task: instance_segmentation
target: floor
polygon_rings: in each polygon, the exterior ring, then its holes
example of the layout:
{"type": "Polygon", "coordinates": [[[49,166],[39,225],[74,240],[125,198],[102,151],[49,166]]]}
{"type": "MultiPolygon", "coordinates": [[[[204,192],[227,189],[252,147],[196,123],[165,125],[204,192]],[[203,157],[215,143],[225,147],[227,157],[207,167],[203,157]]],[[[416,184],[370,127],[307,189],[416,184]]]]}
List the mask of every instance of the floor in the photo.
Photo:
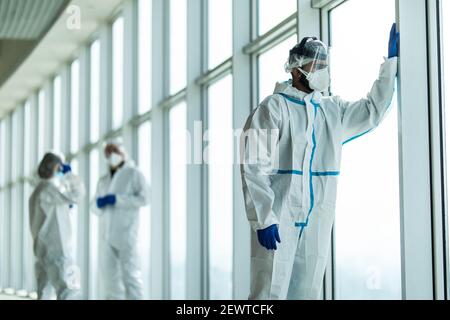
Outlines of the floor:
{"type": "Polygon", "coordinates": [[[0,300],[30,300],[28,299],[15,296],[0,294],[0,300]]]}

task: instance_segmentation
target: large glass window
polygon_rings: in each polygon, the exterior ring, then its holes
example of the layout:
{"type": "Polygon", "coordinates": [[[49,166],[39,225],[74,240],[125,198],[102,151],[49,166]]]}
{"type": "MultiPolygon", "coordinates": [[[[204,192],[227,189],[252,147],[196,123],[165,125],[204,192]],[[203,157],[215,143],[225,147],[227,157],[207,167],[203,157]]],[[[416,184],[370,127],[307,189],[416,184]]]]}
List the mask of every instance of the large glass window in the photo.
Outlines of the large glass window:
{"type": "Polygon", "coordinates": [[[23,130],[24,136],[24,176],[28,176],[31,174],[33,162],[32,161],[32,148],[32,128],[31,109],[31,105],[29,101],[27,101],[24,106],[24,126],[23,130]]]}
{"type": "Polygon", "coordinates": [[[6,222],[7,224],[7,215],[8,209],[6,205],[7,199],[7,194],[6,189],[1,189],[5,187],[7,180],[6,174],[7,170],[6,165],[7,165],[6,158],[6,122],[5,118],[0,121],[0,251],[1,256],[6,258],[0,259],[0,280],[2,285],[6,287],[7,279],[7,275],[6,273],[8,260],[7,251],[7,244],[8,238],[6,222]]]}
{"type": "Polygon", "coordinates": [[[90,84],[91,88],[90,93],[90,141],[95,142],[99,139],[100,131],[100,66],[100,43],[98,39],[92,43],[90,50],[90,84]]]}
{"type": "Polygon", "coordinates": [[[233,217],[233,148],[234,142],[233,137],[232,76],[229,75],[209,87],[208,111],[209,125],[208,135],[209,139],[208,153],[209,187],[209,271],[210,299],[232,299],[232,274],[233,252],[233,231],[232,227],[233,217]]]}
{"type": "Polygon", "coordinates": [[[53,149],[61,150],[61,124],[62,120],[61,111],[61,105],[62,101],[61,94],[61,77],[57,76],[54,80],[53,85],[53,121],[54,125],[53,126],[53,149]]]}
{"type": "Polygon", "coordinates": [[[4,119],[0,121],[0,187],[4,187],[7,181],[6,176],[6,170],[7,172],[6,163],[7,165],[6,158],[6,123],[4,119]]]}
{"type": "Polygon", "coordinates": [[[265,33],[291,15],[296,12],[297,8],[297,0],[280,0],[276,1],[272,0],[258,0],[258,29],[260,35],[265,33]]]}
{"type": "Polygon", "coordinates": [[[2,277],[2,282],[7,289],[11,284],[11,270],[10,266],[11,260],[11,232],[10,223],[11,215],[7,213],[11,212],[11,190],[12,189],[8,188],[3,191],[3,196],[2,203],[0,203],[0,212],[2,215],[1,227],[2,244],[0,244],[2,247],[2,256],[6,258],[0,260],[0,265],[1,263],[0,273],[2,277]]]}
{"type": "Polygon", "coordinates": [[[9,259],[11,268],[11,281],[10,285],[15,289],[17,289],[21,287],[20,279],[21,277],[20,271],[22,266],[21,259],[22,255],[21,236],[22,232],[21,227],[21,221],[19,213],[21,212],[21,202],[19,196],[19,187],[16,183],[11,190],[11,212],[10,223],[9,227],[11,228],[11,255],[9,259]]]}
{"type": "Polygon", "coordinates": [[[28,202],[32,192],[32,188],[30,184],[26,183],[25,182],[23,192],[23,226],[24,230],[23,235],[24,239],[23,266],[23,281],[24,289],[30,293],[34,291],[35,289],[34,264],[33,241],[32,242],[31,232],[29,232],[29,207],[28,202]]]}
{"type": "Polygon", "coordinates": [[[138,112],[141,114],[151,109],[151,46],[152,36],[151,38],[152,30],[152,1],[144,0],[139,0],[138,4],[139,8],[139,24],[138,35],[139,43],[138,41],[139,51],[139,66],[138,70],[139,74],[139,93],[138,112]]]}
{"type": "Polygon", "coordinates": [[[79,148],[79,121],[80,85],[80,65],[78,60],[75,60],[71,66],[71,100],[70,121],[71,125],[70,126],[71,131],[70,134],[70,151],[73,153],[77,152],[79,148]]]}
{"type": "Polygon", "coordinates": [[[212,68],[224,61],[232,55],[232,0],[209,0],[208,7],[209,14],[208,15],[209,28],[208,32],[209,44],[209,68],[212,68]]]}
{"type": "Polygon", "coordinates": [[[21,288],[21,272],[20,274],[22,263],[22,245],[21,236],[22,232],[21,228],[22,224],[20,212],[22,212],[21,209],[20,186],[17,179],[21,176],[21,163],[23,159],[21,155],[21,148],[23,147],[23,143],[21,139],[21,135],[23,123],[21,123],[20,108],[17,108],[12,115],[12,121],[11,152],[9,156],[11,157],[11,174],[13,186],[11,188],[11,200],[10,221],[9,228],[11,228],[11,256],[9,257],[11,269],[11,286],[16,289],[21,288]]]}
{"type": "Polygon", "coordinates": [[[112,80],[113,90],[113,102],[112,123],[113,129],[117,129],[122,125],[123,119],[124,85],[124,21],[123,17],[119,17],[114,21],[112,28],[112,54],[113,70],[112,74],[113,78],[112,80]]]}
{"type": "MultiPolygon", "coordinates": [[[[144,281],[144,297],[149,298],[150,294],[149,290],[150,288],[150,254],[151,236],[150,232],[151,228],[151,206],[147,206],[140,209],[140,219],[139,242],[139,249],[144,281]]],[[[139,167],[150,186],[151,184],[151,122],[146,122],[140,126],[138,130],[138,141],[139,145],[138,152],[138,161],[139,167]]]]}
{"type": "Polygon", "coordinates": [[[22,142],[20,139],[22,128],[22,123],[20,123],[20,113],[19,115],[20,110],[16,109],[12,115],[12,133],[11,140],[12,144],[11,153],[8,155],[12,158],[11,165],[11,175],[13,184],[19,178],[20,164],[22,160],[20,156],[20,150],[23,146],[22,142]]]}
{"type": "MultiPolygon", "coordinates": [[[[443,33],[442,38],[444,41],[443,45],[444,53],[443,61],[444,65],[444,86],[445,94],[444,92],[445,99],[446,131],[447,135],[446,140],[446,148],[447,156],[446,154],[447,164],[447,190],[449,190],[450,184],[450,117],[450,0],[445,0],[447,1],[442,1],[442,13],[443,33]]],[[[450,219],[448,219],[448,224],[447,235],[449,235],[450,227],[450,219]]],[[[449,250],[448,255],[450,258],[450,246],[449,244],[448,249],[449,250]]],[[[447,195],[447,201],[450,201],[450,195],[447,195]]],[[[450,245],[450,239],[449,237],[448,242],[450,245]]]]}
{"type": "Polygon", "coordinates": [[[46,123],[45,110],[45,102],[46,98],[45,95],[46,95],[44,90],[40,90],[38,94],[38,144],[37,142],[38,148],[37,147],[38,153],[38,160],[39,162],[42,158],[45,152],[45,144],[44,144],[46,139],[45,134],[46,123]]]}
{"type": "Polygon", "coordinates": [[[259,101],[262,101],[266,97],[273,94],[276,82],[282,82],[291,79],[291,75],[286,73],[284,69],[284,66],[289,56],[289,51],[297,44],[297,36],[293,35],[275,47],[264,53],[259,56],[259,101]]]}
{"type": "MultiPolygon", "coordinates": [[[[26,181],[23,188],[23,196],[22,200],[23,210],[23,226],[24,230],[23,235],[24,242],[23,263],[23,275],[24,289],[30,292],[34,291],[34,262],[33,245],[31,235],[29,231],[29,210],[28,203],[32,190],[32,186],[26,181]]],[[[24,176],[28,178],[33,169],[32,154],[32,134],[32,130],[31,105],[29,101],[27,101],[24,106],[24,126],[23,130],[24,138],[24,176]]]]}
{"type": "MultiPolygon", "coordinates": [[[[400,225],[399,210],[399,181],[396,95],[393,96],[392,110],[383,123],[373,132],[344,146],[338,193],[335,230],[335,264],[336,298],[341,299],[401,299],[400,225]]],[[[378,75],[379,67],[387,53],[387,42],[391,26],[395,19],[395,0],[375,0],[359,1],[351,0],[342,4],[331,12],[331,32],[332,42],[331,59],[332,93],[337,94],[347,101],[354,101],[365,97],[378,75]],[[358,50],[354,50],[354,39],[358,39],[358,50]]]]}
{"type": "MultiPolygon", "coordinates": [[[[70,218],[72,229],[72,251],[73,257],[78,257],[78,228],[79,210],[79,206],[78,204],[74,204],[70,211],[70,218]]],[[[77,175],[81,176],[80,171],[78,158],[74,159],[70,162],[70,164],[73,172],[77,175]]]]}
{"type": "Polygon", "coordinates": [[[170,51],[170,93],[172,94],[177,92],[186,86],[187,78],[187,4],[187,0],[170,0],[170,51]]]}
{"type": "Polygon", "coordinates": [[[170,186],[170,289],[171,299],[186,299],[186,254],[187,228],[186,205],[187,169],[186,171],[187,161],[186,126],[186,103],[181,103],[170,110],[169,118],[170,124],[170,176],[169,180],[170,186]]]}
{"type": "MultiPolygon", "coordinates": [[[[91,275],[89,286],[89,297],[92,299],[98,299],[99,279],[98,275],[99,257],[99,225],[98,216],[95,214],[90,214],[89,217],[89,256],[89,271],[91,275]]],[[[99,153],[98,149],[93,149],[89,155],[89,200],[94,200],[97,185],[99,178],[99,153]]]]}
{"type": "Polygon", "coordinates": [[[6,153],[7,155],[6,147],[6,141],[7,137],[6,130],[6,119],[5,121],[4,119],[0,121],[0,187],[6,186],[5,185],[7,181],[6,174],[6,153]]]}

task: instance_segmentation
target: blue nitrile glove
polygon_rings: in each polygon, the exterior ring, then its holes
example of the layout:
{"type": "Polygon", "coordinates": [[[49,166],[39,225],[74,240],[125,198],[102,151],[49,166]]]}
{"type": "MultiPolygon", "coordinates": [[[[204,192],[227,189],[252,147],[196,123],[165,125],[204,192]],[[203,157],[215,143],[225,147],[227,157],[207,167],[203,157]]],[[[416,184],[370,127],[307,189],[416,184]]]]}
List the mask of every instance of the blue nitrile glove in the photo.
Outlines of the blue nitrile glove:
{"type": "Polygon", "coordinates": [[[114,195],[108,195],[104,197],[105,204],[108,205],[115,205],[116,201],[116,196],[114,195]]]}
{"type": "Polygon", "coordinates": [[[106,205],[104,198],[105,199],[104,197],[100,197],[98,198],[97,198],[96,202],[98,210],[99,209],[101,209],[105,207],[106,205]]]}
{"type": "Polygon", "coordinates": [[[268,250],[277,250],[277,247],[276,242],[281,243],[281,242],[278,230],[278,225],[274,225],[262,230],[257,230],[258,240],[260,244],[268,250]]]}
{"type": "Polygon", "coordinates": [[[114,195],[108,195],[106,196],[97,198],[96,203],[98,208],[101,209],[102,209],[108,205],[115,205],[116,201],[116,196],[114,195]]]}
{"type": "Polygon", "coordinates": [[[400,34],[401,33],[397,32],[397,28],[396,23],[394,23],[391,29],[390,33],[388,58],[398,57],[399,46],[400,34]]]}
{"type": "Polygon", "coordinates": [[[62,164],[61,167],[61,172],[64,174],[66,174],[72,171],[70,164],[62,164]]]}

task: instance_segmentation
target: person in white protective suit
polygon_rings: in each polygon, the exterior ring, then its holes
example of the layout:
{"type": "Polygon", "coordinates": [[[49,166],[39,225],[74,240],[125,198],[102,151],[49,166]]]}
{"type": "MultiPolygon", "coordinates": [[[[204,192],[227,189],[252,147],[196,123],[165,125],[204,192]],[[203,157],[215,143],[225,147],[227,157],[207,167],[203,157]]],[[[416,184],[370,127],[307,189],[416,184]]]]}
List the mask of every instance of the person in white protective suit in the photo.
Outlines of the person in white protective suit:
{"type": "Polygon", "coordinates": [[[47,153],[43,158],[38,169],[39,181],[29,200],[30,225],[33,242],[33,248],[36,259],[35,270],[37,282],[37,292],[39,300],[47,300],[52,298],[56,290],[57,300],[69,300],[80,299],[80,279],[79,268],[75,265],[72,250],[72,230],[70,218],[70,210],[84,195],[85,191],[84,186],[80,178],[72,173],[70,165],[64,164],[62,157],[54,153],[47,153]]]}
{"type": "Polygon", "coordinates": [[[399,36],[394,23],[389,44],[389,56],[382,65],[379,76],[366,98],[353,102],[347,102],[337,96],[326,97],[321,94],[329,89],[330,79],[328,68],[328,49],[325,44],[315,38],[306,38],[292,49],[285,69],[292,74],[292,81],[277,84],[273,95],[266,98],[248,118],[241,138],[242,146],[241,173],[247,216],[253,231],[251,238],[251,291],[248,299],[319,299],[329,252],[332,228],[335,214],[336,193],[343,145],[369,132],[378,126],[388,113],[395,87],[399,36]]]}
{"type": "Polygon", "coordinates": [[[92,209],[96,214],[100,215],[100,227],[103,231],[103,243],[101,247],[101,265],[107,300],[119,300],[123,299],[134,300],[143,300],[143,285],[138,248],[139,210],[150,203],[150,188],[144,176],[131,160],[128,160],[125,152],[120,142],[107,143],[105,150],[105,154],[109,167],[109,172],[99,179],[92,209]]]}

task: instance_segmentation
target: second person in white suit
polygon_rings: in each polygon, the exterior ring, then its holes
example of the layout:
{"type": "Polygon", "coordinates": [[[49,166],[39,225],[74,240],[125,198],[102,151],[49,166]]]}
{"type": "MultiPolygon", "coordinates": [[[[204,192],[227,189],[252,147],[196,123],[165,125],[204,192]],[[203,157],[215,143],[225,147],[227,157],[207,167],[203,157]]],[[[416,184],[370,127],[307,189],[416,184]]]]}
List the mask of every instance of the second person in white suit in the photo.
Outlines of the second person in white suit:
{"type": "Polygon", "coordinates": [[[113,300],[127,299],[132,300],[139,300],[143,298],[143,288],[138,249],[139,209],[150,203],[150,188],[144,176],[132,161],[128,159],[125,151],[120,143],[108,143],[105,148],[104,153],[109,166],[108,173],[100,178],[97,187],[95,198],[92,204],[92,210],[100,216],[100,225],[104,242],[101,247],[101,266],[106,292],[106,299],[113,300]]]}

